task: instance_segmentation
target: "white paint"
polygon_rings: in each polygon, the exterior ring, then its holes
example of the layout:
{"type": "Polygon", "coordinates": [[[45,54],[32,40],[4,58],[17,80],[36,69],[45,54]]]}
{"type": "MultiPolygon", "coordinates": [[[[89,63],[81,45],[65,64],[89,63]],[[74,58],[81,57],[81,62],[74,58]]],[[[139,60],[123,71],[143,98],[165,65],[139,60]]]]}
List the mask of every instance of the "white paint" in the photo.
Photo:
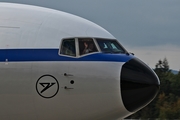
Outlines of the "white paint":
{"type": "Polygon", "coordinates": [[[26,5],[17,4],[5,3],[0,3],[0,37],[1,35],[0,44],[0,49],[10,48],[58,48],[60,42],[62,38],[73,37],[92,37],[111,38],[115,39],[114,38],[111,34],[101,27],[87,20],[74,15],[59,11],[46,8],[39,7],[26,5]]]}
{"type": "MultiPolygon", "coordinates": [[[[34,119],[39,120],[85,120],[115,119],[122,118],[133,113],[126,110],[122,101],[120,83],[121,73],[121,69],[124,62],[120,62],[80,61],[82,62],[74,61],[52,61],[54,62],[47,61],[13,62],[7,59],[0,63],[0,112],[1,120],[30,120],[34,119]],[[36,82],[44,75],[50,75],[56,78],[59,83],[59,92],[52,98],[48,99],[44,98],[38,94],[41,88],[38,88],[38,93],[36,90],[36,82]],[[74,84],[69,83],[73,79],[74,84]],[[64,75],[65,73],[69,76],[64,75]]],[[[85,19],[63,12],[45,8],[25,5],[6,3],[0,3],[0,49],[21,49],[25,48],[36,49],[47,48],[45,49],[55,48],[59,48],[61,40],[69,37],[73,38],[78,37],[83,37],[115,39],[109,32],[97,25],[85,19]]],[[[54,94],[55,88],[53,89],[49,88],[48,95],[52,93],[54,94]]],[[[47,82],[48,78],[45,78],[45,80],[40,82],[47,82]]],[[[11,53],[3,53],[8,56],[11,53]]],[[[46,83],[42,83],[43,88],[46,83]]],[[[52,82],[53,78],[49,81],[52,82]]]]}
{"type": "Polygon", "coordinates": [[[20,63],[12,62],[5,66],[4,63],[0,63],[0,80],[0,94],[1,100],[0,104],[3,109],[0,113],[0,115],[3,119],[10,120],[14,118],[17,119],[35,119],[52,120],[65,119],[69,120],[74,119],[87,119],[85,120],[108,119],[119,118],[128,114],[130,114],[124,107],[121,99],[120,84],[120,79],[121,66],[125,63],[101,62],[61,62],[28,62],[20,63]],[[35,89],[35,84],[40,76],[45,74],[49,74],[54,76],[58,80],[59,84],[59,92],[54,98],[50,99],[46,99],[39,96],[35,89]],[[65,72],[74,75],[69,77],[63,76],[65,72]],[[74,88],[69,90],[64,89],[65,85],[69,88],[74,88]],[[70,84],[70,80],[74,80],[75,84],[70,84]],[[9,73],[8,77],[5,73],[9,73]]]}
{"type": "MultiPolygon", "coordinates": [[[[88,120],[109,119],[114,119],[121,118],[131,113],[126,110],[122,101],[120,87],[120,78],[121,68],[124,63],[116,62],[38,62],[9,62],[8,59],[0,63],[0,107],[0,115],[2,120],[30,120],[34,119],[39,120],[80,120],[84,119],[88,120]],[[40,77],[47,74],[54,76],[59,81],[59,92],[55,97],[48,99],[44,98],[37,93],[36,88],[36,83],[40,77]],[[73,76],[64,76],[64,73],[70,74],[73,76]],[[74,84],[69,83],[74,80],[74,84]],[[65,87],[70,88],[74,89],[65,89],[65,87]]],[[[16,48],[20,49],[25,48],[59,48],[61,39],[69,37],[95,37],[116,39],[111,34],[99,26],[87,20],[67,13],[45,8],[26,5],[4,3],[0,3],[0,49],[9,49],[16,48]]],[[[48,94],[51,93],[51,89],[49,88],[48,94]]]]}

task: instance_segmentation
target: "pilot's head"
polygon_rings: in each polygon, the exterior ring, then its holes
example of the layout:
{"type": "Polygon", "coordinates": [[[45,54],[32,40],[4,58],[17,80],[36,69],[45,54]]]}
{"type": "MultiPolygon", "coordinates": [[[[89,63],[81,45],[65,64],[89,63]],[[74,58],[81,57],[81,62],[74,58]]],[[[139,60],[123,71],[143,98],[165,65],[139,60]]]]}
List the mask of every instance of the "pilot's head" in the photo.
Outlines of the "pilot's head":
{"type": "Polygon", "coordinates": [[[89,49],[93,50],[94,48],[94,47],[93,43],[90,43],[89,45],[89,49]]]}

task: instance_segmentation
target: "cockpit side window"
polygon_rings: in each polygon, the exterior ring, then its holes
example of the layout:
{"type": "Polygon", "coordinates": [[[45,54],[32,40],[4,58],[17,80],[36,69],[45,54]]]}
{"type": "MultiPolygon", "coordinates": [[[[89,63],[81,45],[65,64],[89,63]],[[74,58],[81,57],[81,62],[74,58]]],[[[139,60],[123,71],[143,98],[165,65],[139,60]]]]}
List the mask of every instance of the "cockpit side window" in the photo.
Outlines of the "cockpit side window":
{"type": "Polygon", "coordinates": [[[89,38],[80,38],[78,39],[79,43],[79,51],[80,55],[89,54],[87,53],[97,52],[98,51],[94,42],[93,39],[89,38]]]}
{"type": "Polygon", "coordinates": [[[120,45],[116,40],[108,40],[100,39],[96,39],[97,42],[102,52],[107,53],[126,53],[125,49],[122,47],[120,45]]]}
{"type": "Polygon", "coordinates": [[[76,50],[75,43],[75,39],[64,39],[62,42],[60,53],[60,54],[65,55],[72,56],[76,56],[76,50]]]}

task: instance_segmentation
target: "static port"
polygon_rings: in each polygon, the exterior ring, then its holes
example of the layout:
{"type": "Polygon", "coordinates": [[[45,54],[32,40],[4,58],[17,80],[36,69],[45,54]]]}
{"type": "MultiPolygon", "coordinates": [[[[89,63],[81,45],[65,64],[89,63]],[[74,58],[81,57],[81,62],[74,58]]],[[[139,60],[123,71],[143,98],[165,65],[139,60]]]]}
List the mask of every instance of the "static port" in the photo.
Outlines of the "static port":
{"type": "Polygon", "coordinates": [[[69,82],[72,84],[74,84],[74,81],[72,80],[69,82]]]}

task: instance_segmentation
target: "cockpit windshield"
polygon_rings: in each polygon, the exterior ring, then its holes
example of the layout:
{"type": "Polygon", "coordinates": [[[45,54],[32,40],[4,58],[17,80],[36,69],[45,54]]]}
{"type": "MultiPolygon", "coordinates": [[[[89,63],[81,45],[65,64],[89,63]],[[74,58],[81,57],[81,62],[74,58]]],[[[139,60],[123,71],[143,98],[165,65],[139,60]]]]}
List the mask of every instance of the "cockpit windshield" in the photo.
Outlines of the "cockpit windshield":
{"type": "Polygon", "coordinates": [[[121,54],[126,53],[125,49],[122,47],[120,45],[116,40],[108,40],[104,39],[106,40],[102,39],[96,39],[97,42],[102,52],[107,53],[123,53],[121,54]]]}

